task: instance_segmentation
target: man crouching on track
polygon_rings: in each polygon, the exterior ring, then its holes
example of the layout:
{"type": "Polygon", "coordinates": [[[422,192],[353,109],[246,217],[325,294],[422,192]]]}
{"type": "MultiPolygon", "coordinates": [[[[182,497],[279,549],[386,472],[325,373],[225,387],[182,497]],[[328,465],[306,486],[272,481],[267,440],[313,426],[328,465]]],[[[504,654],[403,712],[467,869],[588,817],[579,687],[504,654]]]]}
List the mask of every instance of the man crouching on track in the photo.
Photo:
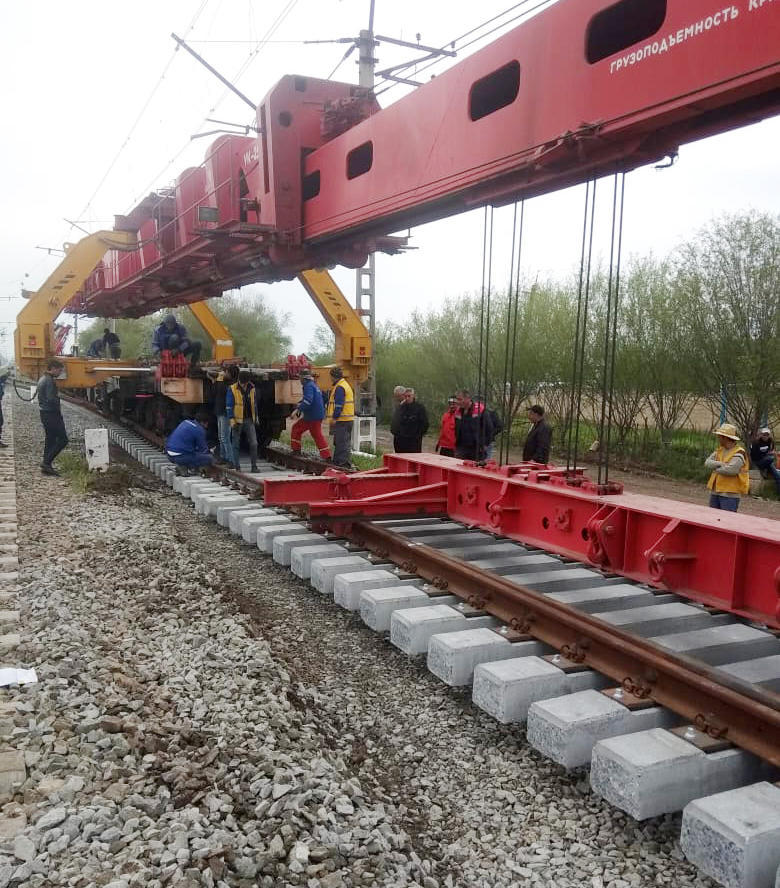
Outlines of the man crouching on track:
{"type": "Polygon", "coordinates": [[[190,475],[190,470],[212,465],[213,459],[209,451],[206,438],[206,431],[211,417],[207,410],[199,410],[194,419],[184,419],[170,435],[166,442],[166,452],[168,457],[176,466],[176,473],[180,475],[190,475]]]}

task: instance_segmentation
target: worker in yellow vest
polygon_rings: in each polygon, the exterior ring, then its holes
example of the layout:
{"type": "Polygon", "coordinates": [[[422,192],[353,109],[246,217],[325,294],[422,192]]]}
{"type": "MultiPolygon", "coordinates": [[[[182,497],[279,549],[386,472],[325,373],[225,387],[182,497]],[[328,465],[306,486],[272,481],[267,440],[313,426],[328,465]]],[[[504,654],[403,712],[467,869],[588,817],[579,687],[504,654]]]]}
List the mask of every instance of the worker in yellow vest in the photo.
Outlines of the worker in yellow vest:
{"type": "Polygon", "coordinates": [[[234,467],[240,471],[240,450],[242,431],[246,437],[250,452],[251,472],[257,472],[258,446],[256,431],[256,425],[258,418],[256,395],[256,390],[248,370],[242,368],[238,374],[238,381],[227,388],[226,395],[226,415],[230,423],[233,460],[234,467]]]}
{"type": "Polygon", "coordinates": [[[333,385],[329,394],[326,415],[329,425],[329,430],[334,439],[333,460],[335,465],[347,468],[351,467],[350,457],[352,432],[354,417],[354,392],[347,380],[343,378],[343,373],[341,367],[335,367],[329,370],[333,385]]]}
{"type": "Polygon", "coordinates": [[[749,461],[746,449],[740,441],[736,427],[729,423],[723,423],[715,432],[718,442],[718,446],[705,462],[705,467],[712,471],[707,485],[710,492],[710,507],[734,512],[738,510],[741,495],[747,494],[749,490],[749,461]]]}

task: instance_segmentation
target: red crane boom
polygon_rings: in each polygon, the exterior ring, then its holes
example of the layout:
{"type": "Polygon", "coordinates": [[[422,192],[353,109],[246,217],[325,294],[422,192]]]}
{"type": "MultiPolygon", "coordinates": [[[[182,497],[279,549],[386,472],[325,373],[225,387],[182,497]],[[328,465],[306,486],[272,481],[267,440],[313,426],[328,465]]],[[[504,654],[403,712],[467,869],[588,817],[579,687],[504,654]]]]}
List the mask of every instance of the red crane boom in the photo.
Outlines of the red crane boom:
{"type": "Polygon", "coordinates": [[[774,0],[630,0],[562,0],[383,111],[368,91],[351,85],[294,76],[283,77],[257,108],[257,138],[221,137],[209,148],[203,166],[182,171],[173,187],[148,196],[116,227],[137,232],[141,248],[129,253],[113,253],[101,263],[71,307],[100,316],[141,315],[162,306],[195,302],[242,284],[293,278],[301,270],[338,264],[361,266],[372,249],[398,250],[404,241],[387,237],[393,231],[487,203],[500,203],[548,192],[615,170],[627,170],[674,152],[680,144],[761,119],[780,109],[780,3],[774,0]]]}

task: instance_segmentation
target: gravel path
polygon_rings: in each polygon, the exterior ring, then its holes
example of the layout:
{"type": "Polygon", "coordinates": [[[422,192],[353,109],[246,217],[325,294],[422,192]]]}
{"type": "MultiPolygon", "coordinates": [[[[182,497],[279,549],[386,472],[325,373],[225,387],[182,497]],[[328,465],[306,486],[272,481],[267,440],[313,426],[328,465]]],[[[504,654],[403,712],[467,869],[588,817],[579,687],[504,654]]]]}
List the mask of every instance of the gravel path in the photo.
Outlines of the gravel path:
{"type": "MultiPolygon", "coordinates": [[[[0,844],[0,886],[135,886],[372,886],[548,886],[558,888],[625,888],[629,886],[713,886],[683,859],[677,843],[679,817],[635,823],[590,794],[585,773],[566,774],[527,747],[522,729],[500,726],[471,705],[468,693],[454,692],[297,578],[204,519],[139,467],[131,469],[140,486],[105,495],[79,495],[63,480],[41,477],[37,468],[42,440],[37,410],[15,403],[23,646],[19,664],[38,668],[40,685],[13,692],[19,710],[11,743],[25,752],[29,776],[17,796],[3,805],[4,815],[26,814],[26,830],[0,844]]],[[[68,408],[66,417],[74,442],[90,419],[68,408]]]]}

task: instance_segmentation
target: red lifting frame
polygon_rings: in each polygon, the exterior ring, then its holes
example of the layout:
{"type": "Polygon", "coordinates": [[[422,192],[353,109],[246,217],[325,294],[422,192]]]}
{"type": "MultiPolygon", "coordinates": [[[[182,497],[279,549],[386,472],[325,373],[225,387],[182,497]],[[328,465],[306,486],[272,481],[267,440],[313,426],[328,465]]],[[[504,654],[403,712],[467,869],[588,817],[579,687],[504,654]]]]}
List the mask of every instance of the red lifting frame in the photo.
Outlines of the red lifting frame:
{"type": "Polygon", "coordinates": [[[617,484],[604,493],[579,473],[568,473],[563,469],[529,464],[480,467],[436,454],[385,455],[384,468],[373,472],[265,482],[265,503],[300,506],[311,518],[337,527],[355,519],[421,515],[446,515],[465,524],[587,563],[780,629],[780,521],[725,512],[693,504],[622,492],[617,484]]]}

